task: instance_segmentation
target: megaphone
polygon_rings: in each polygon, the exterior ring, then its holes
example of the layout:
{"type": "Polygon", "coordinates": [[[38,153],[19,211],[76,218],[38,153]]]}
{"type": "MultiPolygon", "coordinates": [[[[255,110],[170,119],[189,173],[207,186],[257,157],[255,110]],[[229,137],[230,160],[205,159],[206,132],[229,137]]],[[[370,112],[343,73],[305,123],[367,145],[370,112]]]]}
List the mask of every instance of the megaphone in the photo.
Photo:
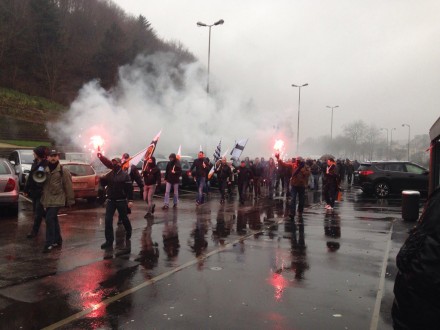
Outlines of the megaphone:
{"type": "Polygon", "coordinates": [[[34,182],[39,183],[43,183],[44,181],[45,183],[46,177],[47,179],[45,170],[43,166],[39,166],[37,170],[34,172],[32,177],[34,181],[34,182]]]}

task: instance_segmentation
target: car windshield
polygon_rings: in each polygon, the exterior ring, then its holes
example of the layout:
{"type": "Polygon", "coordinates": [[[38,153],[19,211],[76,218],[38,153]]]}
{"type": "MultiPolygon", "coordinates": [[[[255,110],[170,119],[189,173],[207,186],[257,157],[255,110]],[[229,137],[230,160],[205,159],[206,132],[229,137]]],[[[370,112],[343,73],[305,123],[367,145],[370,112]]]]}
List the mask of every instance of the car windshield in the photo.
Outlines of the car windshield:
{"type": "Polygon", "coordinates": [[[96,173],[90,165],[76,164],[64,164],[63,167],[68,169],[72,176],[84,176],[93,175],[96,173]]]}
{"type": "Polygon", "coordinates": [[[11,171],[9,167],[6,163],[7,162],[1,161],[0,162],[0,175],[3,174],[11,174],[11,171]]]}
{"type": "Polygon", "coordinates": [[[27,151],[22,151],[20,155],[21,157],[21,163],[26,164],[32,164],[34,160],[33,151],[29,151],[31,150],[27,151]]]}
{"type": "Polygon", "coordinates": [[[163,161],[164,162],[159,162],[157,163],[157,167],[162,171],[166,170],[167,162],[163,161]]]}

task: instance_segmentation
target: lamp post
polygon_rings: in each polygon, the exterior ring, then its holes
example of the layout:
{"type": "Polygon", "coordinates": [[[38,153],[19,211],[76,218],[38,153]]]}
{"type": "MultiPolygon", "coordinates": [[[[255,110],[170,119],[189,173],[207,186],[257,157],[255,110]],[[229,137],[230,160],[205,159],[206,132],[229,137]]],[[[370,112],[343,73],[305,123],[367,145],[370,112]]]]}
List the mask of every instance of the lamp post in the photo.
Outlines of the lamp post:
{"type": "Polygon", "coordinates": [[[298,106],[298,111],[297,128],[297,137],[296,154],[299,155],[299,136],[300,118],[300,100],[301,88],[309,85],[306,83],[302,85],[298,85],[292,84],[292,87],[298,87],[299,91],[298,106]]]}
{"type": "Polygon", "coordinates": [[[409,124],[402,124],[402,127],[407,126],[408,128],[408,138],[407,155],[408,161],[410,161],[410,134],[411,128],[409,124]]]}
{"type": "Polygon", "coordinates": [[[197,26],[202,27],[207,27],[209,28],[209,32],[208,51],[208,64],[207,83],[207,92],[209,95],[209,84],[210,66],[210,52],[211,34],[211,27],[213,26],[220,25],[224,23],[224,21],[225,20],[221,19],[220,20],[212,24],[206,24],[201,22],[197,22],[197,26]]]}
{"type": "Polygon", "coordinates": [[[388,128],[380,128],[380,130],[386,130],[387,134],[387,144],[386,142],[387,150],[387,157],[389,160],[389,147],[388,145],[389,141],[388,136],[389,138],[389,132],[388,128]]]}
{"type": "Polygon", "coordinates": [[[390,156],[392,156],[392,145],[393,137],[392,139],[393,135],[393,130],[396,130],[396,128],[391,128],[390,131],[390,156]]]}
{"type": "Polygon", "coordinates": [[[332,139],[332,135],[333,119],[333,112],[334,108],[338,108],[340,106],[336,105],[338,106],[326,106],[326,107],[331,109],[332,113],[331,111],[331,141],[332,139]]]}

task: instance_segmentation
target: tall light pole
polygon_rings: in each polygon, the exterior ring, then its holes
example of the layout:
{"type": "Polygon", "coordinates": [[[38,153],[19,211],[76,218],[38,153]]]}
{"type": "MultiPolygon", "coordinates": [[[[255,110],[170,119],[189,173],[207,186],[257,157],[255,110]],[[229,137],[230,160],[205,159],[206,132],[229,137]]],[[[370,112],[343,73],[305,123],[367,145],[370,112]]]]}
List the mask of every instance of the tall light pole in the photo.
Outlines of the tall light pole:
{"type": "Polygon", "coordinates": [[[389,160],[389,132],[388,128],[380,128],[380,130],[386,130],[387,134],[387,141],[386,139],[387,143],[386,142],[387,149],[387,157],[389,160]]]}
{"type": "Polygon", "coordinates": [[[330,108],[332,112],[331,113],[331,141],[332,139],[332,132],[333,128],[332,130],[333,124],[333,112],[334,108],[338,108],[340,106],[336,105],[338,106],[327,106],[325,107],[330,108]]]}
{"type": "Polygon", "coordinates": [[[221,19],[220,20],[212,24],[206,24],[201,22],[197,22],[197,26],[202,27],[207,27],[209,28],[209,32],[208,51],[208,64],[207,83],[207,92],[209,95],[209,84],[210,66],[210,52],[211,34],[211,27],[213,26],[220,25],[224,23],[224,21],[225,20],[221,19]]]}
{"type": "Polygon", "coordinates": [[[298,157],[299,153],[299,136],[300,118],[300,100],[301,88],[309,85],[306,83],[302,85],[298,85],[292,84],[292,87],[298,87],[299,91],[298,106],[298,111],[297,128],[297,137],[296,154],[298,157]]]}
{"type": "Polygon", "coordinates": [[[393,130],[396,130],[396,128],[391,128],[390,131],[390,154],[392,157],[392,143],[393,137],[392,139],[393,135],[393,130]]]}
{"type": "Polygon", "coordinates": [[[408,128],[408,138],[407,155],[408,161],[410,161],[410,134],[411,128],[409,124],[402,124],[402,127],[407,126],[408,128]]]}

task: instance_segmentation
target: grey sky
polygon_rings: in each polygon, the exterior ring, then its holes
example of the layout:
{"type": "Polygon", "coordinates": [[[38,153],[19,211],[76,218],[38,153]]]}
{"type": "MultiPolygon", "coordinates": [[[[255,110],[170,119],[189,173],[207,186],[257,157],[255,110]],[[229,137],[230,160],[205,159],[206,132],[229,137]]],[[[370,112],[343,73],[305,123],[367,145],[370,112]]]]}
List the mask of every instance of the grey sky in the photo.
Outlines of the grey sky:
{"type": "Polygon", "coordinates": [[[361,1],[353,0],[336,1],[290,0],[261,1],[235,0],[208,1],[196,0],[179,1],[175,0],[151,1],[141,0],[118,0],[114,2],[127,12],[136,16],[142,14],[149,20],[160,38],[180,42],[199,58],[203,64],[207,65],[208,28],[197,27],[195,22],[200,21],[209,24],[223,18],[226,24],[212,28],[211,51],[211,81],[218,87],[224,86],[239,93],[243,99],[252,99],[253,104],[261,110],[273,112],[273,123],[267,123],[270,129],[280,121],[290,120],[295,133],[299,91],[290,84],[310,84],[301,89],[301,115],[300,143],[307,137],[330,134],[330,110],[325,107],[339,105],[334,114],[333,136],[341,134],[345,124],[361,119],[368,124],[375,123],[377,127],[396,128],[394,139],[406,139],[408,130],[400,124],[405,123],[411,124],[411,134],[427,134],[429,129],[440,114],[440,22],[437,17],[440,10],[440,1],[378,0],[361,1]]]}

